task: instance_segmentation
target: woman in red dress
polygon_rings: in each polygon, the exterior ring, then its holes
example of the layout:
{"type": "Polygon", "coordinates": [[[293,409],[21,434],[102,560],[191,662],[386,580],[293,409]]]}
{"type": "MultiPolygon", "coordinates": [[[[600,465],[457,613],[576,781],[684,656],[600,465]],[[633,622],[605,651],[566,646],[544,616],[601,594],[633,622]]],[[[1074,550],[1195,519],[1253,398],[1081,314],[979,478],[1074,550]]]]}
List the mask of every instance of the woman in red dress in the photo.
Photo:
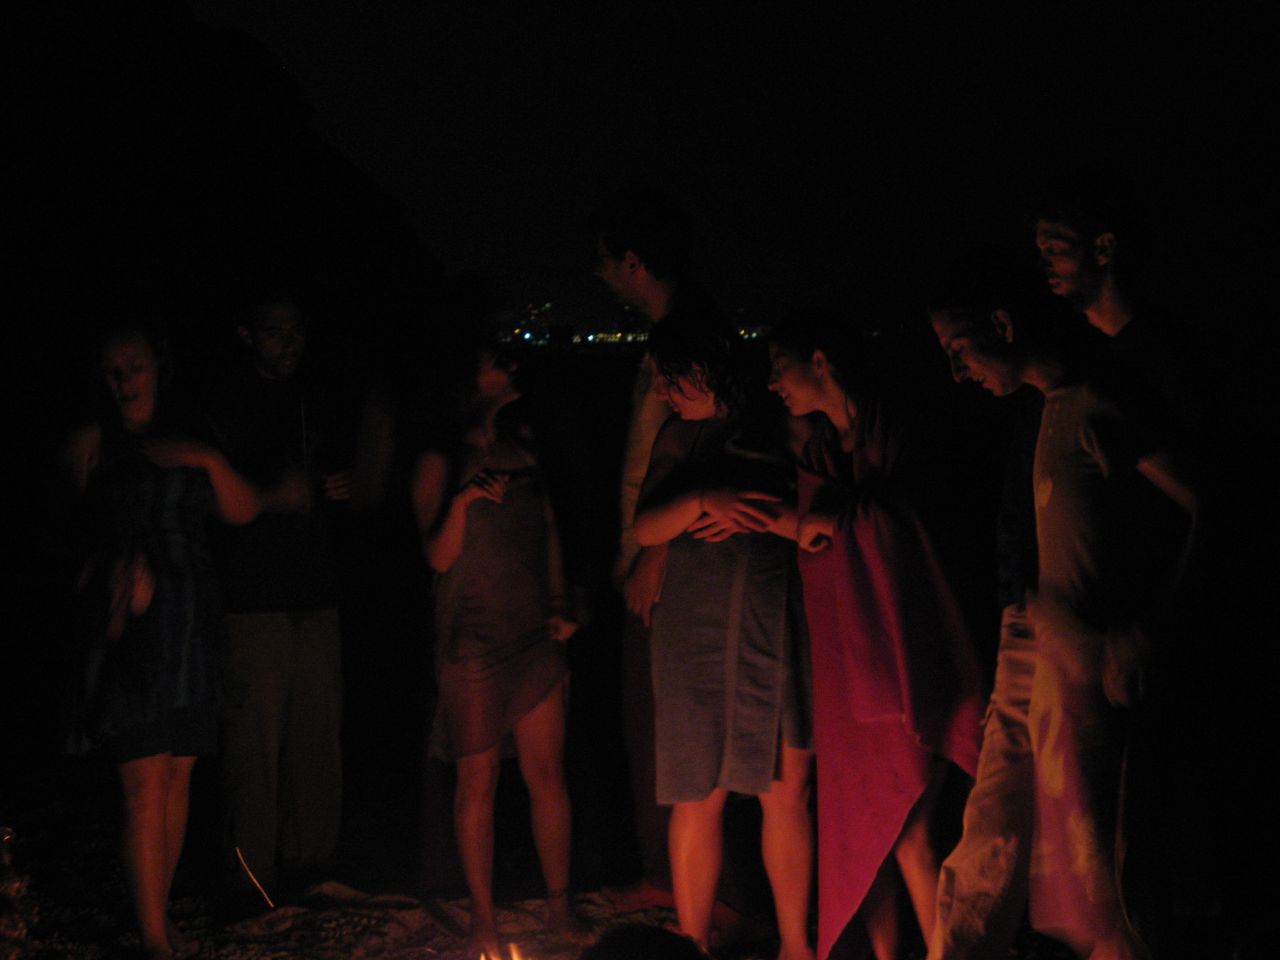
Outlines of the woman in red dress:
{"type": "Polygon", "coordinates": [[[950,763],[972,776],[976,768],[983,706],[976,660],[956,604],[918,510],[909,437],[885,400],[866,387],[865,354],[842,347],[838,337],[849,326],[826,317],[799,318],[773,331],[770,386],[800,423],[797,437],[800,563],[811,642],[814,694],[814,740],[817,758],[819,844],[819,955],[825,959],[856,912],[863,917],[877,960],[897,957],[896,889],[901,876],[925,937],[932,928],[939,859],[929,841],[938,793],[950,763]]]}

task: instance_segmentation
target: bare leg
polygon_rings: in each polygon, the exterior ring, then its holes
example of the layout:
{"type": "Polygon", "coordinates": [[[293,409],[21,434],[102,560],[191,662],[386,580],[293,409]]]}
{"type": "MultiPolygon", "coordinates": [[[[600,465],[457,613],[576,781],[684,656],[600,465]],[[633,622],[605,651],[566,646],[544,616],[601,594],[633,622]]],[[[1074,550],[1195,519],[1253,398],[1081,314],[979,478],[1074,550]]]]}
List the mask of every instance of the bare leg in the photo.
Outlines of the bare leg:
{"type": "MultiPolygon", "coordinates": [[[[196,760],[195,756],[173,756],[168,758],[168,774],[164,816],[168,860],[164,884],[165,900],[167,904],[184,843],[189,811],[189,790],[192,773],[196,760]]],[[[193,945],[166,916],[167,932],[172,949],[179,954],[189,951],[193,945]]]]}
{"type": "Polygon", "coordinates": [[[717,787],[705,800],[674,804],[669,825],[669,842],[674,898],[681,931],[705,948],[709,938],[712,912],[722,859],[723,833],[723,809],[729,791],[717,787]]]}
{"type": "Polygon", "coordinates": [[[813,960],[814,956],[808,937],[808,914],[813,858],[813,836],[809,806],[812,751],[783,747],[781,779],[773,783],[769,792],[759,797],[763,812],[762,851],[773,894],[780,938],[779,960],[813,960]]]}
{"type": "Polygon", "coordinates": [[[168,883],[171,878],[166,825],[166,801],[171,755],[160,754],[128,761],[118,766],[124,802],[123,845],[125,864],[144,950],[153,958],[172,957],[172,949],[167,933],[167,905],[168,883]]]}
{"type": "Polygon", "coordinates": [[[470,940],[471,960],[483,951],[493,960],[502,956],[498,938],[492,894],[492,877],[494,842],[494,802],[499,770],[499,747],[462,757],[457,760],[458,782],[454,800],[455,829],[464,873],[471,897],[471,923],[470,940]]]}
{"type": "Polygon", "coordinates": [[[1088,960],[1134,960],[1139,954],[1131,938],[1123,932],[1114,932],[1101,937],[1094,943],[1092,951],[1088,954],[1088,960]]]}
{"type": "Polygon", "coordinates": [[[569,891],[571,824],[571,804],[565,781],[563,759],[565,713],[565,684],[560,684],[537,706],[516,724],[515,735],[521,772],[529,791],[533,834],[548,894],[548,922],[551,927],[565,933],[574,932],[578,925],[572,913],[569,891]]]}
{"type": "Polygon", "coordinates": [[[930,826],[947,767],[943,761],[935,761],[932,765],[928,784],[910,814],[894,848],[894,854],[910,897],[926,944],[934,928],[938,878],[940,863],[930,841],[930,826]]]}
{"type": "Polygon", "coordinates": [[[875,960],[899,960],[899,929],[897,903],[900,881],[895,863],[890,858],[882,865],[863,902],[860,912],[864,919],[875,960]]]}

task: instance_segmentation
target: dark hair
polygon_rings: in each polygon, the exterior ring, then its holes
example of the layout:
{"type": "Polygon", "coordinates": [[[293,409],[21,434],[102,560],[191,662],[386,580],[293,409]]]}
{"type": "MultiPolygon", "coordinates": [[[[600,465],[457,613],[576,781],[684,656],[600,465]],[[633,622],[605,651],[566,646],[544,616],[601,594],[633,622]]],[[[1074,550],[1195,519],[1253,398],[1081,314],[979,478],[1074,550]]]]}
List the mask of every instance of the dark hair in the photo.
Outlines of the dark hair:
{"type": "Polygon", "coordinates": [[[975,335],[988,341],[1000,338],[989,319],[996,310],[1004,310],[1014,319],[1014,345],[1020,353],[1032,347],[1043,347],[1064,358],[1075,350],[1079,326],[1069,305],[1052,295],[1043,281],[1024,260],[1010,249],[982,244],[970,244],[961,249],[935,271],[926,285],[924,307],[929,311],[946,310],[957,319],[966,318],[973,322],[975,335]]]}
{"type": "Polygon", "coordinates": [[[631,250],[656,279],[681,279],[688,270],[689,223],[683,213],[662,191],[647,186],[633,185],[619,190],[591,214],[586,225],[594,238],[599,238],[610,255],[619,259],[631,250]]]}
{"type": "Polygon", "coordinates": [[[261,320],[261,313],[264,308],[283,305],[289,305],[298,311],[300,315],[306,317],[308,312],[304,303],[305,297],[300,296],[299,285],[287,279],[279,279],[271,282],[261,282],[244,291],[233,312],[232,318],[237,326],[252,327],[261,320]]]}
{"type": "Polygon", "coordinates": [[[661,321],[652,328],[648,342],[648,350],[660,374],[674,387],[678,378],[687,377],[708,390],[733,414],[741,412],[746,396],[741,343],[734,330],[726,324],[687,318],[678,321],[661,321]]]}
{"type": "Polygon", "coordinates": [[[691,939],[661,927],[637,923],[628,923],[611,928],[594,944],[586,948],[579,956],[579,960],[708,960],[708,955],[691,939]]]}
{"type": "Polygon", "coordinates": [[[1026,229],[1033,232],[1037,223],[1042,220],[1065,224],[1075,230],[1084,242],[1091,242],[1103,233],[1114,233],[1127,252],[1133,246],[1141,219],[1134,208],[1136,192],[1112,169],[1079,168],[1056,172],[1051,181],[1035,187],[1023,203],[1026,229]]]}
{"type": "Polygon", "coordinates": [[[805,361],[811,359],[815,351],[820,350],[826,355],[836,382],[849,397],[855,399],[870,389],[870,378],[874,363],[872,358],[876,351],[873,329],[869,323],[848,313],[830,308],[818,307],[799,310],[786,316],[771,328],[768,340],[776,347],[805,361]]]}
{"type": "Polygon", "coordinates": [[[417,395],[410,416],[418,422],[415,428],[425,444],[447,448],[456,444],[468,426],[476,394],[476,378],[485,355],[501,358],[504,352],[498,339],[496,318],[501,304],[490,285],[480,276],[462,272],[444,279],[436,300],[437,321],[432,325],[435,335],[429,343],[430,355],[419,358],[417,395]]]}

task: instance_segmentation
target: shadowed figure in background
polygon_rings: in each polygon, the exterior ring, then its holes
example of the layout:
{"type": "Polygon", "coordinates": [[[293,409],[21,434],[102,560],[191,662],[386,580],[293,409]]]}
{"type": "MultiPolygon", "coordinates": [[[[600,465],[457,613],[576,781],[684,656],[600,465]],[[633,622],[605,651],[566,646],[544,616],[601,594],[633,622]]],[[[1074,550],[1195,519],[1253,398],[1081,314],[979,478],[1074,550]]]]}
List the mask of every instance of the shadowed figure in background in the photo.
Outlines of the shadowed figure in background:
{"type": "MultiPolygon", "coordinates": [[[[1239,847],[1255,846],[1256,835],[1240,836],[1235,825],[1270,816],[1243,812],[1237,799],[1257,792],[1239,774],[1245,764],[1222,749],[1223,741],[1239,742],[1235,731],[1258,727],[1257,697],[1241,696],[1238,669],[1258,656],[1249,638],[1258,595],[1250,593],[1240,545],[1253,540],[1256,549],[1270,550],[1256,501],[1270,495],[1256,485],[1251,453],[1259,444],[1256,426],[1244,426],[1239,412],[1250,401],[1242,392],[1250,366],[1234,336],[1208,338],[1193,310],[1206,279],[1203,257],[1197,256],[1177,276],[1168,249],[1157,256],[1156,242],[1181,240],[1180,232],[1156,229],[1153,212],[1139,211],[1129,191],[1087,172],[1069,178],[1037,200],[1028,221],[1049,289],[1102,334],[1103,358],[1094,377],[1184,465],[1194,465],[1201,494],[1215,520],[1198,537],[1196,569],[1187,576],[1148,668],[1148,691],[1131,722],[1126,774],[1131,786],[1123,815],[1127,849],[1122,889],[1126,913],[1157,952],[1176,950],[1198,957],[1241,935],[1256,887],[1230,890],[1239,847]],[[1207,635],[1224,640],[1218,656],[1206,661],[1200,644],[1207,635]],[[1183,837],[1174,849],[1164,839],[1171,834],[1183,837]],[[1234,912],[1244,923],[1224,919],[1234,912]]],[[[1186,518],[1164,499],[1138,505],[1146,513],[1133,524],[1144,529],[1145,562],[1156,567],[1181,542],[1186,518]]],[[[1217,291],[1203,306],[1218,312],[1228,308],[1217,291]]]]}
{"type": "Polygon", "coordinates": [[[547,891],[547,923],[566,936],[579,932],[569,893],[571,813],[563,762],[568,673],[565,645],[578,626],[567,615],[559,541],[539,462],[527,432],[508,427],[499,414],[520,395],[512,379],[514,364],[490,343],[470,339],[459,346],[452,370],[452,388],[440,391],[452,405],[453,430],[420,455],[414,471],[412,499],[425,555],[434,572],[436,667],[439,701],[432,737],[432,752],[457,764],[454,821],[463,868],[471,898],[470,957],[505,958],[493,904],[494,804],[504,743],[513,740],[523,779],[529,791],[533,834],[547,891]]]}
{"type": "Polygon", "coordinates": [[[878,960],[899,956],[897,892],[904,881],[924,937],[932,929],[938,862],[929,837],[949,764],[972,776],[976,768],[981,710],[980,677],[970,637],[921,515],[936,469],[926,462],[904,415],[873,381],[868,342],[860,342],[848,317],[808,311],[778,325],[770,334],[771,386],[793,417],[804,417],[799,443],[797,536],[813,662],[814,741],[817,757],[819,862],[819,956],[826,957],[857,912],[864,921],[878,960]]]}
{"type": "MultiPolygon", "coordinates": [[[[649,628],[652,609],[661,593],[666,566],[666,545],[640,547],[633,532],[636,504],[657,433],[671,411],[665,400],[663,378],[656,376],[647,354],[638,367],[632,393],[631,415],[624,448],[620,488],[620,537],[614,575],[628,611],[623,628],[623,664],[624,730],[631,773],[637,838],[644,882],[655,887],[668,887],[671,873],[667,850],[667,810],[654,801],[654,734],[649,655],[649,628]]],[[[627,187],[616,192],[587,220],[595,252],[595,273],[622,305],[639,313],[647,322],[680,325],[720,323],[720,311],[689,277],[689,226],[683,213],[661,192],[641,187],[627,187]]]]}
{"type": "Polygon", "coordinates": [[[239,525],[252,520],[260,507],[257,492],[213,449],[178,436],[163,403],[161,352],[154,337],[133,326],[115,329],[102,340],[101,372],[110,397],[110,413],[76,432],[66,446],[63,462],[87,554],[78,574],[77,593],[83,607],[84,673],[77,697],[73,751],[96,749],[117,765],[124,798],[123,844],[127,878],[146,955],[153,958],[173,957],[188,946],[167,916],[167,901],[185,836],[191,775],[197,756],[212,754],[217,744],[219,651],[223,622],[205,524],[211,516],[239,525]]]}
{"type": "Polygon", "coordinates": [[[653,608],[651,640],[658,802],[672,805],[669,834],[673,890],[681,931],[706,947],[722,858],[724,807],[730,792],[759,797],[763,815],[761,847],[777,914],[781,960],[812,960],[807,927],[813,844],[809,808],[811,760],[806,633],[797,597],[799,588],[793,545],[795,511],[779,507],[789,495],[790,478],[781,440],[748,413],[736,330],[664,323],[655,328],[648,343],[656,374],[664,378],[671,414],[656,438],[636,512],[635,533],[640,545],[667,547],[667,579],[653,608]]]}
{"type": "Polygon", "coordinates": [[[996,687],[1007,695],[995,727],[988,726],[978,787],[966,812],[966,834],[945,867],[939,897],[940,915],[929,957],[996,956],[1009,935],[1007,910],[1014,910],[1026,874],[1032,927],[1064,941],[1078,956],[1102,960],[1146,956],[1146,948],[1123,914],[1116,876],[1124,850],[1115,843],[1129,709],[1141,700],[1152,639],[1160,639],[1155,620],[1176,588],[1193,542],[1188,534],[1180,553],[1153,565],[1142,543],[1153,532],[1136,525],[1146,499],[1165,497],[1194,518],[1196,495],[1175,459],[1107,392],[1082,372],[1079,361],[1033,314],[1014,315],[998,287],[939,293],[930,318],[957,380],[972,380],[999,396],[1028,383],[1046,395],[1032,475],[1038,550],[1038,586],[1028,605],[1029,634],[1017,638],[1031,658],[1030,677],[1022,676],[1021,655],[1005,665],[996,687]],[[1028,852],[1022,804],[1030,776],[1035,823],[1028,852]]]}
{"type": "MultiPolygon", "coordinates": [[[[227,608],[226,699],[223,720],[222,786],[229,846],[237,848],[268,892],[278,882],[305,883],[308,872],[325,870],[337,843],[342,805],[339,591],[330,512],[349,497],[350,475],[344,466],[329,462],[338,439],[338,391],[323,391],[301,368],[308,335],[308,320],[292,296],[273,296],[253,304],[236,330],[247,354],[214,389],[206,411],[211,434],[228,459],[264,492],[263,515],[250,525],[218,536],[213,543],[227,608]]],[[[230,909],[237,912],[255,902],[255,895],[228,849],[230,909]]]]}

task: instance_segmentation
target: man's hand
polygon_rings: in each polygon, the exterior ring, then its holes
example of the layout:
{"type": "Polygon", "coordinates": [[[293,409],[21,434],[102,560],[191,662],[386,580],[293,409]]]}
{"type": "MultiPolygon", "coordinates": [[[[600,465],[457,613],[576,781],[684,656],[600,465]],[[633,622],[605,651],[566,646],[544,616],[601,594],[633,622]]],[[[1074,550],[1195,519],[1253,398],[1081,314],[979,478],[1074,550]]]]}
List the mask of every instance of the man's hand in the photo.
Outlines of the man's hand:
{"type": "Polygon", "coordinates": [[[324,498],[330,501],[347,501],[351,500],[352,471],[348,469],[324,475],[321,479],[324,498]]]}
{"type": "Polygon", "coordinates": [[[1108,632],[1104,640],[1103,655],[1103,682],[1104,692],[1109,702],[1116,707],[1132,707],[1142,698],[1144,690],[1145,668],[1150,650],[1150,637],[1139,624],[1131,624],[1125,627],[1114,629],[1108,632]]]}
{"type": "Polygon", "coordinates": [[[278,481],[264,492],[263,498],[264,508],[274,512],[302,514],[308,513],[313,509],[315,497],[311,481],[301,468],[290,468],[281,475],[278,481]]]}
{"type": "Polygon", "coordinates": [[[640,618],[646,627],[650,625],[652,607],[659,600],[666,567],[667,551],[665,545],[658,547],[646,547],[641,549],[624,584],[624,597],[628,610],[640,618]]]}

